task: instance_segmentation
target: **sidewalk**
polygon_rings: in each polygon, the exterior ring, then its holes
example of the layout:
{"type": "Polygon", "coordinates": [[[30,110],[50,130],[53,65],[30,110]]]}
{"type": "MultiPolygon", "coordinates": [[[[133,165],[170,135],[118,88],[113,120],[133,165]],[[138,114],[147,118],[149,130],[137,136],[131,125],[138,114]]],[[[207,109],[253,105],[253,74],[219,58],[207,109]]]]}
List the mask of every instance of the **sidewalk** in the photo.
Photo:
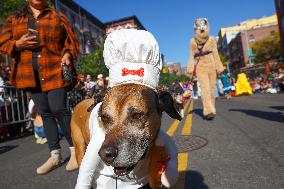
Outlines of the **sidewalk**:
{"type": "MultiPolygon", "coordinates": [[[[46,161],[49,155],[47,144],[41,145],[35,143],[34,135],[28,136],[18,139],[0,143],[0,160],[1,164],[0,169],[0,189],[45,189],[49,188],[56,189],[72,189],[74,188],[78,171],[70,172],[65,171],[65,167],[66,163],[61,167],[53,171],[46,175],[36,175],[36,168],[46,161]]],[[[62,151],[63,159],[68,158],[69,154],[68,146],[66,141],[61,140],[62,147],[62,151]]]]}

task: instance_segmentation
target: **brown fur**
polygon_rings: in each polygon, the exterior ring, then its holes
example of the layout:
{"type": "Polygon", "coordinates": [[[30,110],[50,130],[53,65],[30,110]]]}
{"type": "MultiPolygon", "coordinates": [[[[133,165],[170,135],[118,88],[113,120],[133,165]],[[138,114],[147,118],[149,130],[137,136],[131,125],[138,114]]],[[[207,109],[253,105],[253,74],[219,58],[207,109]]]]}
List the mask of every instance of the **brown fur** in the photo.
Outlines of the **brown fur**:
{"type": "Polygon", "coordinates": [[[78,165],[80,166],[82,160],[86,149],[86,147],[90,140],[89,125],[88,121],[89,121],[90,112],[86,110],[94,103],[93,99],[86,99],[81,102],[75,107],[74,112],[72,115],[71,124],[71,135],[75,149],[75,152],[78,165]]]}

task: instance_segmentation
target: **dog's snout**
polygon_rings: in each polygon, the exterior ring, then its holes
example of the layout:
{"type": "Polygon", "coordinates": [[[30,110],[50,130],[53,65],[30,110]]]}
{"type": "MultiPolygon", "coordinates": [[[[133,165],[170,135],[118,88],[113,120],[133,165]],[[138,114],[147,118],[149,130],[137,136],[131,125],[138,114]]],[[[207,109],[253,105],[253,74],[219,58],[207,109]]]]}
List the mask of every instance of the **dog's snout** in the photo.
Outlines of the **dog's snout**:
{"type": "Polygon", "coordinates": [[[100,149],[99,154],[102,160],[107,164],[111,164],[117,156],[118,152],[118,149],[114,147],[110,147],[112,146],[108,147],[104,147],[100,149]]]}

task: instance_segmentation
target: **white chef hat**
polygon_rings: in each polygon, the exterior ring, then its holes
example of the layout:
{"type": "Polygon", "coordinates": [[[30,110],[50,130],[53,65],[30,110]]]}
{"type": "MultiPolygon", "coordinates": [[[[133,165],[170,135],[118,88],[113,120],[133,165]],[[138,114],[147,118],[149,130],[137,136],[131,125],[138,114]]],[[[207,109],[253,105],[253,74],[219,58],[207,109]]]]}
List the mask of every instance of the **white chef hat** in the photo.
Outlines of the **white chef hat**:
{"type": "Polygon", "coordinates": [[[106,66],[109,70],[109,85],[112,86],[125,83],[137,83],[145,85],[154,89],[157,87],[159,80],[160,73],[162,66],[162,60],[161,62],[159,47],[155,39],[152,34],[144,30],[128,29],[119,29],[121,30],[116,30],[110,33],[107,37],[104,44],[104,51],[103,53],[106,66]]]}

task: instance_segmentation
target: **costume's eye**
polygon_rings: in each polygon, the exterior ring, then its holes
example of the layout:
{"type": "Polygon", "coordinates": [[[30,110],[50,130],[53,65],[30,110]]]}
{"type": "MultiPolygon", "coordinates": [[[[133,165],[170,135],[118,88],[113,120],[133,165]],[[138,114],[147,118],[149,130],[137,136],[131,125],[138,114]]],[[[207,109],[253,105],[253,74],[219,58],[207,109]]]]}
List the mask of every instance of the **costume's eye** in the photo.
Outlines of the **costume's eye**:
{"type": "Polygon", "coordinates": [[[131,114],[131,119],[134,120],[140,119],[140,118],[144,116],[144,113],[142,112],[135,112],[131,114]]]}

